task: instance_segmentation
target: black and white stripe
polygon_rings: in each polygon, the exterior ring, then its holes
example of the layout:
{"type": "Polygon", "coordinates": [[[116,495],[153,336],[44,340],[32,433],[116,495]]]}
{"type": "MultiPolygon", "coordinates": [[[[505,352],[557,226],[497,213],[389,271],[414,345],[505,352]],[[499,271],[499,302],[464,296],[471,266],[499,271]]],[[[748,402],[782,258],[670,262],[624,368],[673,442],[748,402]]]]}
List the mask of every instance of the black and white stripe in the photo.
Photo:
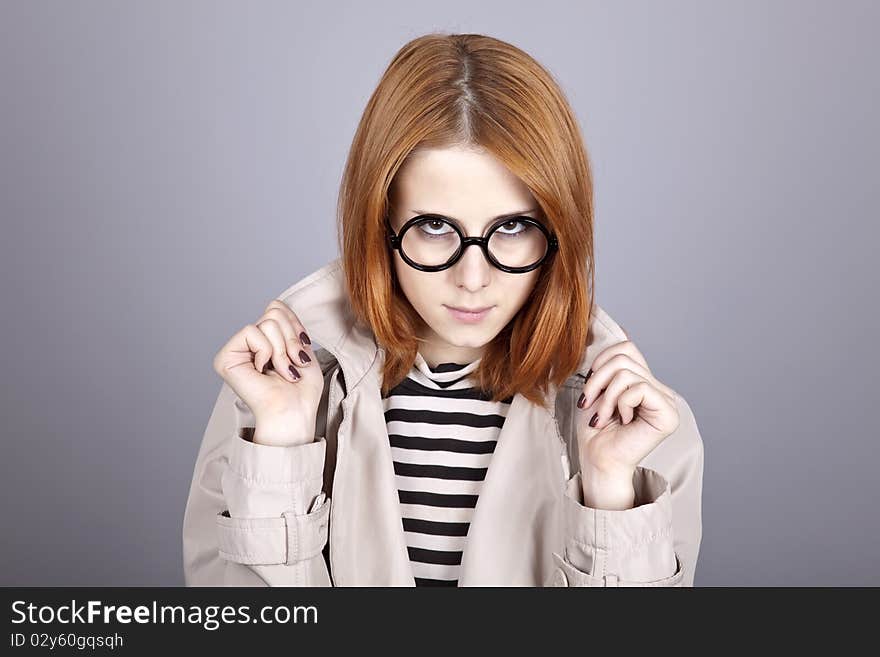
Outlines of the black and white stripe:
{"type": "Polygon", "coordinates": [[[391,448],[403,526],[416,586],[456,586],[470,521],[502,426],[512,399],[492,402],[488,394],[480,390],[469,375],[477,368],[480,359],[467,364],[443,363],[432,369],[419,353],[408,376],[384,398],[385,418],[391,448]]]}

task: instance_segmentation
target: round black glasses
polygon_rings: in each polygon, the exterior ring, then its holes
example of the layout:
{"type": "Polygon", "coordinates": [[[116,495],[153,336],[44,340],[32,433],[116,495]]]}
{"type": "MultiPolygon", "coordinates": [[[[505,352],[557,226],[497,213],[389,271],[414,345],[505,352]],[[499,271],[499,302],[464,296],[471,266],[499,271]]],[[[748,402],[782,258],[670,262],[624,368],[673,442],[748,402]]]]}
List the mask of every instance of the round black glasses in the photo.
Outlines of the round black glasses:
{"type": "Polygon", "coordinates": [[[492,225],[483,237],[466,237],[455,223],[442,215],[424,214],[408,220],[401,229],[399,234],[395,234],[386,216],[387,235],[391,248],[399,251],[402,258],[409,266],[421,271],[432,272],[444,270],[454,265],[461,257],[468,246],[474,244],[479,246],[490,264],[507,273],[526,273],[539,267],[558,250],[558,240],[541,223],[532,217],[519,215],[504,218],[492,225]]]}

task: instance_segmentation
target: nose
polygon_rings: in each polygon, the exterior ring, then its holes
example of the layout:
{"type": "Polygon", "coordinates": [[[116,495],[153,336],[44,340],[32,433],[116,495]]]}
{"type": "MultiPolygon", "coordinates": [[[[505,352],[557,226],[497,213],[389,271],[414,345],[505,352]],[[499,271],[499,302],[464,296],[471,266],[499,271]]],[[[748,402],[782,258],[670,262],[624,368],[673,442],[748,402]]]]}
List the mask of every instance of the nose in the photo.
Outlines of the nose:
{"type": "Polygon", "coordinates": [[[452,268],[457,285],[466,289],[475,291],[488,285],[493,267],[478,244],[469,244],[464,247],[460,260],[452,268]]]}

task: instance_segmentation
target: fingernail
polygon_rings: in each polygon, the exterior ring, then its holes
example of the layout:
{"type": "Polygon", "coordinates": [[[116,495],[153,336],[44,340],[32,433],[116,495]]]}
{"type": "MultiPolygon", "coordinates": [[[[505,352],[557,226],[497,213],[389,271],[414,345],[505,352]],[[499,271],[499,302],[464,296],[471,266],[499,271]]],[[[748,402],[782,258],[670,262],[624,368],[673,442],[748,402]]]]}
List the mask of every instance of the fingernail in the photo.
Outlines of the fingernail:
{"type": "Polygon", "coordinates": [[[311,362],[310,358],[304,351],[300,350],[298,354],[302,362],[307,363],[311,362]]]}
{"type": "Polygon", "coordinates": [[[309,337],[305,332],[301,332],[299,336],[301,341],[305,344],[310,345],[311,343],[309,337]]]}
{"type": "Polygon", "coordinates": [[[595,413],[592,417],[589,423],[590,427],[595,427],[597,423],[598,419],[598,413],[595,413]]]}
{"type": "Polygon", "coordinates": [[[293,365],[290,365],[289,368],[290,371],[295,380],[299,379],[301,375],[293,365]]]}
{"type": "Polygon", "coordinates": [[[584,403],[586,399],[586,395],[582,392],[577,402],[577,406],[582,409],[584,408],[584,403]]]}
{"type": "Polygon", "coordinates": [[[587,374],[585,378],[585,381],[589,379],[593,372],[592,369],[589,369],[587,374]]]}

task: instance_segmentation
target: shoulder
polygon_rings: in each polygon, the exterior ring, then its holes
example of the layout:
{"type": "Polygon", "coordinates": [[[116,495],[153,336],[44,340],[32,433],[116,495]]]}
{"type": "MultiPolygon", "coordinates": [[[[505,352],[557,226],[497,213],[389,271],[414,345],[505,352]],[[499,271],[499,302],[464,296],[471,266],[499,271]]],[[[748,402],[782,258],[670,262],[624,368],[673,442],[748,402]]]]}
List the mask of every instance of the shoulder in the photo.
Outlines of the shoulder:
{"type": "Polygon", "coordinates": [[[584,379],[597,355],[612,345],[629,339],[628,335],[618,323],[604,308],[594,301],[590,318],[589,340],[582,354],[580,363],[573,377],[584,379]]]}
{"type": "Polygon", "coordinates": [[[615,338],[619,341],[628,339],[628,335],[620,324],[599,304],[594,302],[591,320],[591,326],[595,329],[601,329],[600,333],[606,334],[615,338]]]}
{"type": "Polygon", "coordinates": [[[291,284],[274,297],[289,304],[298,302],[319,296],[323,298],[334,297],[344,293],[344,276],[340,257],[336,258],[291,284]]]}
{"type": "Polygon", "coordinates": [[[367,331],[356,331],[356,321],[348,295],[341,259],[336,258],[290,285],[274,297],[286,304],[295,314],[313,342],[315,352],[324,370],[333,366],[335,360],[347,358],[355,371],[365,369],[375,354],[376,344],[367,331]]]}

